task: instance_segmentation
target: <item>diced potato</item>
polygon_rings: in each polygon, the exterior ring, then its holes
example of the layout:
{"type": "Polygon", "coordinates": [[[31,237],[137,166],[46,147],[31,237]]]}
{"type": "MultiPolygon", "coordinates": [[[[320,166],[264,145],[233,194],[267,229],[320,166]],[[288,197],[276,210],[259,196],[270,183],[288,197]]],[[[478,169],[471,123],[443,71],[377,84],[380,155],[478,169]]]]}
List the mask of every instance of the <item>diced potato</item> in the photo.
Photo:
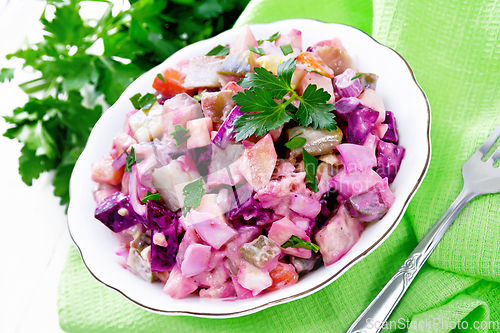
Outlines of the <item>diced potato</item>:
{"type": "Polygon", "coordinates": [[[181,270],[183,277],[190,277],[205,271],[209,268],[209,264],[211,252],[211,247],[206,245],[198,244],[194,243],[189,245],[184,255],[184,260],[182,261],[181,270]]]}
{"type": "Polygon", "coordinates": [[[211,139],[210,135],[212,130],[212,120],[209,118],[201,118],[192,120],[186,122],[186,127],[190,132],[190,136],[187,141],[187,148],[189,149],[203,147],[208,145],[211,143],[211,139]]]}
{"type": "Polygon", "coordinates": [[[161,116],[163,111],[163,107],[159,103],[155,102],[149,111],[145,112],[146,111],[139,110],[129,117],[129,125],[131,129],[134,134],[134,137],[137,141],[142,142],[151,141],[155,138],[160,137],[163,133],[161,125],[161,116]]]}
{"type": "Polygon", "coordinates": [[[232,238],[238,235],[238,232],[222,221],[217,217],[209,213],[202,213],[195,210],[189,211],[189,217],[192,224],[198,234],[206,243],[210,245],[214,248],[218,250],[232,238]]]}
{"type": "Polygon", "coordinates": [[[192,277],[183,277],[180,269],[176,264],[172,270],[168,279],[164,287],[163,292],[174,299],[181,299],[188,295],[197,290],[198,286],[194,281],[192,277]]]}
{"type": "Polygon", "coordinates": [[[200,88],[204,87],[217,88],[221,86],[217,72],[220,67],[223,63],[224,57],[220,56],[196,56],[190,59],[188,72],[184,82],[184,87],[187,89],[200,88]]]}
{"type": "Polygon", "coordinates": [[[329,78],[319,74],[311,72],[308,72],[302,79],[296,89],[299,94],[302,95],[306,89],[311,83],[317,86],[317,89],[322,89],[329,93],[331,97],[328,101],[328,103],[334,103],[335,99],[332,80],[329,78]]]}
{"type": "Polygon", "coordinates": [[[261,270],[255,266],[245,261],[243,261],[240,266],[237,278],[237,282],[244,288],[252,291],[252,295],[255,296],[272,285],[273,281],[268,272],[261,270]]]}
{"type": "Polygon", "coordinates": [[[273,55],[265,55],[267,56],[262,56],[257,59],[256,63],[274,74],[277,75],[277,69],[280,64],[284,61],[284,58],[273,55]]]}
{"type": "Polygon", "coordinates": [[[186,93],[181,93],[170,99],[165,101],[161,118],[161,126],[164,133],[171,134],[174,130],[175,125],[180,125],[186,129],[186,123],[190,120],[198,119],[203,117],[203,115],[200,103],[186,93]]]}

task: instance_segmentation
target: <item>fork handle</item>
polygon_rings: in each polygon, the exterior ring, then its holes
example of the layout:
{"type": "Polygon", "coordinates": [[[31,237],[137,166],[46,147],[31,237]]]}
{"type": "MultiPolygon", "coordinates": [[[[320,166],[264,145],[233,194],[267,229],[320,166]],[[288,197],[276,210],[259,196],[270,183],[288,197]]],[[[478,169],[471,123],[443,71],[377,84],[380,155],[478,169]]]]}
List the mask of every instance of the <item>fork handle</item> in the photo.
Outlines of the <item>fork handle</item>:
{"type": "Polygon", "coordinates": [[[399,269],[370,304],[352,325],[346,333],[377,333],[383,328],[384,324],[406,291],[418,272],[439,242],[453,221],[465,205],[478,195],[464,187],[459,195],[447,210],[427,233],[421,241],[399,269]]]}

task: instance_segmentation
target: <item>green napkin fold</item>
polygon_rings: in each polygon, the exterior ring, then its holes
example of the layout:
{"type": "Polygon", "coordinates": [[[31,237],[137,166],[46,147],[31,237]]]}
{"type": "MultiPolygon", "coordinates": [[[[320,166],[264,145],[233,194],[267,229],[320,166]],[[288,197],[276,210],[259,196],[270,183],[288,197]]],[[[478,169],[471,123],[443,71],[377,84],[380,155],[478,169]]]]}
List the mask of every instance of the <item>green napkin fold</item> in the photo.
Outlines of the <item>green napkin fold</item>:
{"type": "MultiPolygon", "coordinates": [[[[71,248],[60,279],[58,307],[61,328],[69,332],[250,332],[254,331],[297,332],[344,332],[400,266],[426,232],[458,195],[462,185],[461,166],[500,122],[500,6],[497,0],[456,1],[450,0],[417,1],[413,0],[377,0],[373,2],[360,0],[313,1],[295,0],[253,0],[238,20],[237,25],[269,22],[282,19],[302,17],[352,25],[372,34],[378,41],[398,51],[411,65],[418,81],[428,96],[432,109],[432,158],[428,174],[398,227],[382,245],[330,285],[311,296],[289,303],[273,307],[248,316],[231,319],[208,319],[157,315],[138,308],[118,294],[98,284],[85,269],[75,247],[71,248]]],[[[500,332],[500,195],[488,195],[473,200],[460,214],[389,319],[390,331],[427,332],[500,332]],[[469,329],[459,330],[453,327],[457,322],[469,329]]]]}

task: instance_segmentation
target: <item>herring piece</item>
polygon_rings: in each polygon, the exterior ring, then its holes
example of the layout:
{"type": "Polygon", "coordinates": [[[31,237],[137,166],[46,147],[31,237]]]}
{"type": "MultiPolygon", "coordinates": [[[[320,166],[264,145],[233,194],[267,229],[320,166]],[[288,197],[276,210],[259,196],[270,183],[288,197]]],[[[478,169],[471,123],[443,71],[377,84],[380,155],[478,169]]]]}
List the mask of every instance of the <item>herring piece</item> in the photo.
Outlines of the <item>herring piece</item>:
{"type": "Polygon", "coordinates": [[[186,89],[203,88],[203,87],[216,88],[221,87],[221,84],[219,80],[219,76],[217,74],[218,69],[220,68],[225,58],[221,56],[196,56],[190,59],[188,72],[184,82],[184,86],[186,89]]]}

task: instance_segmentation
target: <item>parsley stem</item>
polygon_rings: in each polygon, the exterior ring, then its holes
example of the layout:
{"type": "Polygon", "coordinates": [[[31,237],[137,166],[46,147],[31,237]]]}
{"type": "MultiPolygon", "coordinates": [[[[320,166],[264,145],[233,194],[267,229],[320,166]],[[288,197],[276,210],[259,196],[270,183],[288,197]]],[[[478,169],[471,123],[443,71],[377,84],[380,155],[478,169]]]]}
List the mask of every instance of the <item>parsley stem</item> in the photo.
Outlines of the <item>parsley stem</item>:
{"type": "Polygon", "coordinates": [[[298,95],[295,91],[294,91],[290,97],[290,98],[281,104],[285,106],[283,107],[286,108],[293,100],[297,99],[298,95]]]}

